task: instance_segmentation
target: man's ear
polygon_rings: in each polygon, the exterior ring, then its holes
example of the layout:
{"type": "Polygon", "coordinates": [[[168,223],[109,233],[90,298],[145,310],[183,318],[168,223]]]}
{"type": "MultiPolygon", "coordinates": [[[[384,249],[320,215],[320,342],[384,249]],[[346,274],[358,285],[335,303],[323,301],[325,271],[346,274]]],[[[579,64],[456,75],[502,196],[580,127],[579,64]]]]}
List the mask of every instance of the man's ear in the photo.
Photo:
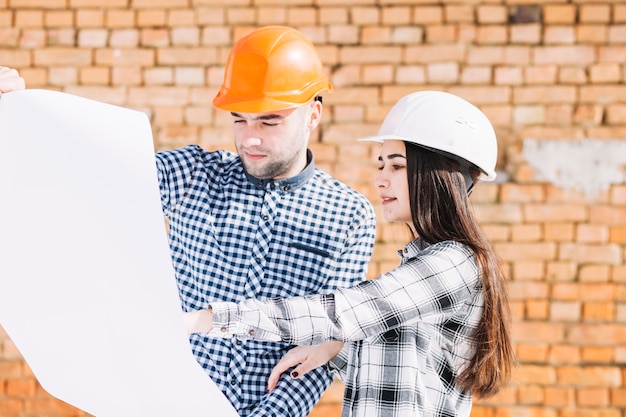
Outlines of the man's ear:
{"type": "Polygon", "coordinates": [[[315,130],[321,121],[322,113],[322,108],[323,108],[322,104],[319,100],[315,99],[310,103],[310,112],[308,116],[308,128],[311,132],[315,130]]]}

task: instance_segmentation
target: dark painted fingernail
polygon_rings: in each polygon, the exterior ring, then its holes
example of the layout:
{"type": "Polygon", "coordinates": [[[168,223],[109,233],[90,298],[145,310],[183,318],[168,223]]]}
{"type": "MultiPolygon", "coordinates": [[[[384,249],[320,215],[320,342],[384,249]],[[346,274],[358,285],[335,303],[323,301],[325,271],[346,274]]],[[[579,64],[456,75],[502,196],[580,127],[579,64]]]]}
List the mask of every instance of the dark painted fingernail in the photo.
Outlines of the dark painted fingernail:
{"type": "Polygon", "coordinates": [[[291,373],[291,375],[293,378],[297,378],[299,376],[298,372],[295,372],[295,371],[291,373]]]}

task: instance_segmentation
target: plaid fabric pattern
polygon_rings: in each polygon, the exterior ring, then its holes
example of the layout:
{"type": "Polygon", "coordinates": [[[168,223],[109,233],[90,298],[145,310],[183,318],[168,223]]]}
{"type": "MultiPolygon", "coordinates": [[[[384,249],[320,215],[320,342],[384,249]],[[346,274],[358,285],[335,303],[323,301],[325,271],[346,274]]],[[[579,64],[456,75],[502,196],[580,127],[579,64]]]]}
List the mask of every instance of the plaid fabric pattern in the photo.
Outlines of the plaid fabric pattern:
{"type": "Polygon", "coordinates": [[[447,241],[427,246],[416,240],[399,252],[402,258],[400,266],[376,279],[331,294],[266,301],[248,300],[242,303],[212,303],[216,334],[221,334],[220,327],[226,327],[226,334],[250,335],[252,329],[255,339],[284,340],[294,344],[316,344],[329,339],[348,341],[341,353],[331,363],[345,382],[343,417],[368,417],[469,416],[472,402],[471,394],[455,386],[455,379],[472,356],[475,348],[471,337],[481,318],[484,305],[481,280],[475,257],[467,247],[459,243],[447,241]]]}
{"type": "MultiPolygon", "coordinates": [[[[314,167],[313,158],[309,151],[309,163],[306,169],[296,177],[278,181],[257,179],[246,174],[238,157],[229,151],[207,152],[195,145],[172,151],[157,153],[157,164],[163,210],[168,220],[170,248],[184,311],[206,308],[211,301],[235,302],[248,298],[284,297],[328,292],[364,281],[375,238],[375,217],[372,206],[364,197],[314,167]]],[[[267,394],[266,385],[270,371],[290,346],[284,343],[244,340],[234,337],[217,339],[195,334],[189,338],[196,358],[242,416],[306,416],[332,380],[332,373],[322,368],[301,381],[284,380],[271,394],[267,394]]]]}

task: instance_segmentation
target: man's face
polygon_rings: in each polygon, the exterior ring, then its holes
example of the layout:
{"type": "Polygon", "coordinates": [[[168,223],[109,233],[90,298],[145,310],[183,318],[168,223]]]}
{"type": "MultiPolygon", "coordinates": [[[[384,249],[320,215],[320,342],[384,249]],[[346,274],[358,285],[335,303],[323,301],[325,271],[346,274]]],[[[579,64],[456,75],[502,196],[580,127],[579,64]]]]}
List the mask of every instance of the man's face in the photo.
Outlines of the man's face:
{"type": "Polygon", "coordinates": [[[315,101],[296,108],[263,113],[233,113],[235,146],[247,172],[255,177],[263,179],[281,179],[296,176],[306,165],[306,151],[309,137],[312,130],[318,125],[321,108],[315,101]]]}

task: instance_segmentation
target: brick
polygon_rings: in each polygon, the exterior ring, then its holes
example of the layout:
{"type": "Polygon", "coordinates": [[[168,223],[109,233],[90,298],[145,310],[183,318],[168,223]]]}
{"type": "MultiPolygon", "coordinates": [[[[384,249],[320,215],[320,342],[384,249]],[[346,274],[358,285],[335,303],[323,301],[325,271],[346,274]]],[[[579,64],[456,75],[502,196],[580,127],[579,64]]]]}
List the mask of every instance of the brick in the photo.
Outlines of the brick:
{"type": "Polygon", "coordinates": [[[529,362],[545,362],[548,358],[548,353],[549,349],[548,345],[544,344],[536,344],[518,343],[516,346],[516,351],[515,351],[518,361],[529,362]]]}
{"type": "Polygon", "coordinates": [[[544,29],[543,38],[545,45],[557,45],[559,44],[564,45],[570,45],[576,43],[576,28],[567,26],[549,26],[544,29]]]}
{"type": "Polygon", "coordinates": [[[477,84],[487,84],[491,82],[492,76],[492,68],[489,66],[466,66],[462,68],[460,78],[461,83],[466,85],[477,84]]]}
{"type": "Polygon", "coordinates": [[[588,218],[587,209],[584,205],[570,204],[551,205],[543,204],[528,204],[523,207],[524,220],[532,222],[558,222],[560,223],[566,221],[586,221],[588,218]]]}
{"type": "Polygon", "coordinates": [[[417,6],[413,8],[412,22],[413,24],[424,25],[440,24],[444,23],[444,11],[443,7],[439,6],[417,6]]]}
{"type": "Polygon", "coordinates": [[[118,85],[130,86],[139,85],[143,84],[146,80],[144,80],[142,72],[139,67],[115,67],[111,69],[111,85],[118,85]]]}
{"type": "Polygon", "coordinates": [[[615,359],[614,348],[606,346],[583,346],[581,350],[582,352],[582,360],[586,363],[602,363],[607,364],[613,362],[615,359]]]}
{"type": "Polygon", "coordinates": [[[545,300],[530,300],[525,303],[525,310],[526,312],[524,316],[525,319],[536,320],[547,320],[549,317],[549,303],[545,300]]]}
{"type": "Polygon", "coordinates": [[[86,67],[79,70],[79,80],[80,84],[104,85],[108,85],[111,81],[110,72],[110,68],[100,67],[86,67]]]}
{"type": "Polygon", "coordinates": [[[516,242],[534,242],[542,240],[543,234],[542,227],[538,224],[514,224],[511,228],[511,241],[516,242]]]}
{"type": "Polygon", "coordinates": [[[543,20],[545,24],[572,24],[576,22],[577,16],[577,9],[576,5],[562,4],[548,4],[543,7],[543,20]]]}
{"type": "Polygon", "coordinates": [[[45,27],[70,27],[74,25],[74,12],[67,10],[53,10],[51,11],[47,11],[44,15],[44,21],[45,27]]]}
{"type": "Polygon", "coordinates": [[[521,364],[514,372],[514,380],[518,383],[525,383],[547,385],[556,382],[556,374],[554,369],[550,366],[542,366],[521,364]]]}
{"type": "Polygon", "coordinates": [[[372,46],[367,46],[363,47],[357,46],[348,46],[341,49],[339,58],[341,63],[366,64],[384,64],[390,62],[398,62],[401,60],[402,52],[402,48],[393,46],[380,47],[372,46]]]}
{"type": "Polygon", "coordinates": [[[608,35],[608,31],[605,26],[597,25],[578,25],[575,30],[576,32],[576,42],[588,44],[592,43],[599,44],[606,43],[608,35]]]}
{"type": "Polygon", "coordinates": [[[6,381],[6,394],[11,397],[30,397],[34,395],[36,391],[36,381],[33,379],[29,379],[21,378],[19,379],[10,379],[6,381]]]}
{"type": "Polygon", "coordinates": [[[115,29],[110,32],[109,43],[110,46],[116,48],[135,48],[139,46],[140,37],[140,33],[136,30],[132,29],[115,29]]]}
{"type": "Polygon", "coordinates": [[[216,50],[214,48],[206,47],[179,47],[177,48],[162,48],[158,50],[156,62],[160,65],[199,65],[216,64],[217,62],[216,50]]]}
{"type": "Polygon", "coordinates": [[[479,5],[476,9],[477,20],[481,24],[507,23],[508,19],[508,14],[506,6],[494,5],[479,5]]]}
{"type": "Polygon", "coordinates": [[[607,243],[609,235],[609,230],[608,226],[604,225],[596,224],[578,224],[576,232],[576,242],[587,243],[607,243]]]}
{"type": "Polygon", "coordinates": [[[431,63],[426,66],[426,73],[427,81],[432,84],[453,84],[457,82],[459,77],[459,65],[455,63],[431,63]]]}
{"type": "Polygon", "coordinates": [[[575,103],[577,99],[577,89],[572,86],[531,86],[527,87],[520,87],[515,89],[513,101],[517,104],[527,104],[534,105],[552,103],[575,103]]]}
{"type": "Polygon", "coordinates": [[[76,24],[77,28],[102,28],[104,21],[104,11],[100,10],[78,10],[76,13],[76,24]]]}
{"type": "Polygon", "coordinates": [[[579,280],[582,282],[610,282],[610,273],[611,269],[609,265],[581,265],[579,273],[579,280]]]}
{"type": "Polygon", "coordinates": [[[47,41],[46,37],[46,33],[42,30],[30,29],[23,29],[21,33],[21,38],[19,42],[19,48],[41,48],[45,46],[47,41]]]}
{"type": "Polygon", "coordinates": [[[577,346],[571,345],[559,344],[555,344],[550,348],[549,359],[550,363],[563,365],[564,364],[579,364],[581,361],[581,350],[577,346]]]}
{"type": "Polygon", "coordinates": [[[137,27],[155,27],[162,26],[166,25],[167,17],[165,10],[152,9],[146,10],[142,9],[142,10],[137,11],[136,22],[137,27]]]}
{"type": "Polygon", "coordinates": [[[523,82],[523,72],[522,68],[518,67],[510,67],[504,66],[495,69],[494,78],[495,84],[500,85],[521,85],[523,82]]]}
{"type": "Polygon", "coordinates": [[[83,29],[78,32],[78,46],[82,48],[102,48],[107,46],[109,33],[106,29],[83,29]]]}
{"type": "Polygon", "coordinates": [[[513,116],[513,120],[515,124],[522,125],[533,125],[544,124],[546,121],[546,110],[545,106],[517,106],[514,110],[513,116]]]}
{"type": "Polygon", "coordinates": [[[589,221],[593,223],[604,224],[609,226],[616,225],[622,225],[626,224],[626,207],[602,205],[597,206],[593,206],[589,208],[589,221]]]}
{"type": "Polygon", "coordinates": [[[565,339],[565,328],[563,323],[533,322],[528,321],[526,322],[515,322],[513,323],[511,335],[516,342],[537,343],[544,342],[549,343],[553,343],[557,341],[561,341],[565,339]]]}
{"type": "Polygon", "coordinates": [[[172,27],[177,26],[183,26],[188,27],[197,25],[197,15],[193,9],[175,9],[169,11],[167,15],[167,25],[172,27]]]}
{"type": "Polygon", "coordinates": [[[465,54],[465,46],[461,45],[444,45],[410,45],[404,48],[403,61],[408,64],[426,64],[432,62],[462,62],[465,54]]]}
{"type": "Polygon", "coordinates": [[[534,24],[528,24],[514,25],[510,26],[511,33],[510,38],[510,43],[539,44],[542,40],[542,26],[538,24],[532,23],[534,24]]]}
{"type": "Polygon", "coordinates": [[[553,301],[550,306],[550,320],[562,322],[579,322],[582,315],[581,303],[575,301],[573,302],[565,302],[553,301]]]}
{"type": "Polygon", "coordinates": [[[424,29],[420,27],[412,26],[398,26],[393,28],[392,28],[390,37],[391,41],[395,44],[418,44],[423,43],[424,33],[424,29]]]}
{"type": "MultiPolygon", "coordinates": [[[[353,26],[349,25],[342,24],[340,25],[329,25],[328,30],[329,38],[333,39],[342,44],[346,44],[353,45],[358,44],[359,40],[359,32],[357,28],[353,26]]],[[[363,40],[369,43],[373,43],[374,36],[369,35],[364,28],[365,35],[363,35],[363,40]]],[[[378,28],[372,28],[372,30],[378,31],[378,28]]],[[[386,43],[384,37],[381,42],[386,43]]]]}
{"type": "Polygon", "coordinates": [[[544,402],[545,406],[554,407],[575,407],[575,389],[571,387],[556,387],[546,387],[544,391],[544,402]]]}
{"type": "Polygon", "coordinates": [[[601,322],[611,321],[615,319],[615,305],[611,303],[601,302],[591,302],[583,304],[583,317],[584,321],[603,321],[601,322]]]}
{"type": "Polygon", "coordinates": [[[325,22],[328,24],[347,24],[350,22],[349,17],[349,7],[337,7],[327,7],[319,10],[319,17],[321,22],[325,22]]]}
{"type": "Polygon", "coordinates": [[[117,28],[134,28],[135,20],[135,10],[106,9],[104,18],[105,26],[110,29],[117,28]]]}
{"type": "Polygon", "coordinates": [[[583,23],[603,23],[607,24],[610,22],[611,10],[610,5],[606,4],[582,4],[579,8],[579,21],[583,23]]]}
{"type": "Polygon", "coordinates": [[[519,388],[518,393],[518,400],[519,404],[526,405],[536,405],[543,404],[543,390],[540,386],[534,385],[527,385],[519,388]]]}
{"type": "Polygon", "coordinates": [[[560,68],[559,72],[558,77],[559,82],[566,84],[583,84],[587,82],[587,76],[584,69],[580,68],[569,67],[567,68],[560,68]]]}
{"type": "Polygon", "coordinates": [[[447,43],[454,42],[457,37],[457,30],[456,26],[452,25],[428,25],[426,28],[426,36],[425,40],[430,43],[436,44],[439,43],[447,43]]]}
{"type": "Polygon", "coordinates": [[[200,44],[200,29],[196,27],[179,27],[177,28],[173,28],[170,32],[171,44],[175,46],[196,46],[200,44]]]}
{"type": "Polygon", "coordinates": [[[380,23],[380,10],[376,7],[366,6],[364,7],[360,6],[350,7],[350,17],[353,24],[362,25],[367,25],[376,24],[380,23]]]}
{"type": "Polygon", "coordinates": [[[480,222],[509,223],[521,223],[523,220],[522,208],[519,204],[509,203],[503,204],[474,204],[475,210],[480,222]]]}
{"type": "MultiPolygon", "coordinates": [[[[511,300],[516,300],[545,299],[549,296],[550,291],[549,286],[545,283],[524,281],[520,282],[515,281],[509,282],[508,286],[510,291],[510,295],[511,300]]],[[[497,248],[495,252],[499,252],[497,248]]]]}
{"type": "Polygon", "coordinates": [[[15,11],[14,26],[18,28],[39,28],[43,26],[44,18],[44,12],[37,10],[31,10],[23,9],[15,11]]]}
{"type": "Polygon", "coordinates": [[[302,26],[309,25],[314,26],[319,20],[318,15],[318,11],[312,7],[308,8],[302,7],[296,8],[287,8],[287,20],[291,25],[302,26]]]}
{"type": "Polygon", "coordinates": [[[621,382],[621,376],[618,368],[609,366],[605,367],[596,367],[592,366],[586,367],[578,367],[565,366],[555,368],[559,384],[574,384],[580,387],[617,387],[621,382]]]}
{"type": "Polygon", "coordinates": [[[550,46],[534,49],[535,64],[553,64],[566,65],[585,66],[593,63],[595,59],[595,53],[593,47],[584,45],[579,45],[575,46],[550,46]]]}
{"type": "Polygon", "coordinates": [[[546,269],[546,278],[549,280],[558,282],[571,281],[575,280],[577,277],[577,264],[573,262],[567,262],[558,261],[554,262],[548,262],[546,269]]]}
{"type": "Polygon", "coordinates": [[[568,343],[578,343],[582,340],[587,341],[587,344],[592,345],[605,345],[609,346],[622,345],[626,344],[626,324],[614,324],[595,323],[591,324],[574,324],[570,327],[566,338],[562,339],[564,341],[568,343]]]}
{"type": "Polygon", "coordinates": [[[475,9],[472,5],[466,4],[444,4],[444,21],[450,23],[474,23],[475,9]]]}
{"type": "Polygon", "coordinates": [[[118,49],[110,49],[98,49],[95,53],[95,64],[106,66],[142,66],[147,67],[155,64],[155,54],[153,50],[142,49],[138,48],[118,49]]]}
{"type": "Polygon", "coordinates": [[[411,23],[412,11],[411,7],[399,6],[393,7],[383,7],[381,14],[381,23],[384,25],[406,25],[411,23]]]}
{"type": "Polygon", "coordinates": [[[66,65],[79,66],[83,66],[92,64],[91,52],[87,50],[74,49],[70,48],[62,48],[48,48],[44,50],[37,50],[33,52],[33,58],[35,65],[42,66],[62,66],[66,65]]]}

